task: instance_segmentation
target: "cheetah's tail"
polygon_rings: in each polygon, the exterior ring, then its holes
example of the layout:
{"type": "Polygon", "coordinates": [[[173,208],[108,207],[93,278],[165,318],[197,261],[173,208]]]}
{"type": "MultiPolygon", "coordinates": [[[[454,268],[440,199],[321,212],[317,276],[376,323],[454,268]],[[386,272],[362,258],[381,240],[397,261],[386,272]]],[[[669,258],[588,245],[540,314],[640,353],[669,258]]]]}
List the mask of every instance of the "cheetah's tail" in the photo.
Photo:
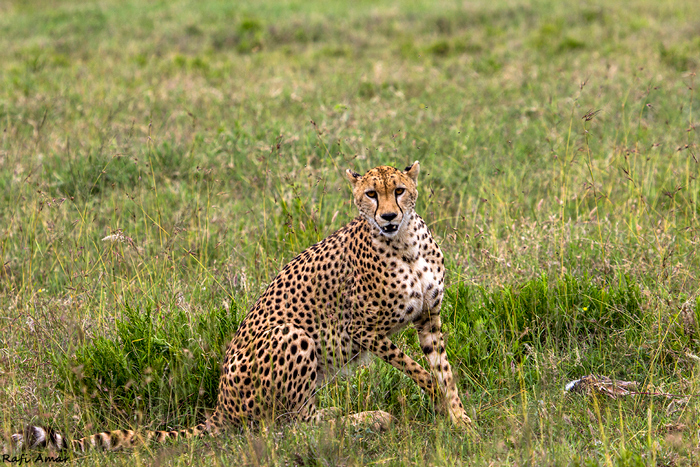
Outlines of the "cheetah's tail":
{"type": "Polygon", "coordinates": [[[123,430],[105,431],[78,439],[69,440],[52,428],[43,426],[27,425],[22,433],[12,435],[13,450],[24,450],[40,448],[58,451],[72,450],[79,452],[85,452],[92,448],[98,448],[111,451],[134,447],[153,441],[160,443],[181,438],[188,438],[199,437],[207,434],[216,435],[222,427],[220,413],[217,409],[206,421],[188,429],[165,431],[147,431],[123,430]]]}

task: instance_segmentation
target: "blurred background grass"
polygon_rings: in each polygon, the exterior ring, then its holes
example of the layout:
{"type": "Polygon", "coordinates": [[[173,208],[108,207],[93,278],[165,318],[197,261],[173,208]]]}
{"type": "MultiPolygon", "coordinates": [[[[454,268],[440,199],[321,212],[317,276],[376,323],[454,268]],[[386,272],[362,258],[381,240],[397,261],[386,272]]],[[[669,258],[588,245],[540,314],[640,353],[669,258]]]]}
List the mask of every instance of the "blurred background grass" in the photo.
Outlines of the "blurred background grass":
{"type": "MultiPolygon", "coordinates": [[[[418,211],[426,219],[446,254],[448,291],[444,322],[460,386],[484,439],[480,444],[449,428],[407,378],[377,363],[324,388],[322,403],[356,410],[387,408],[402,421],[389,435],[357,434],[325,437],[311,429],[277,438],[254,434],[219,441],[208,463],[242,458],[251,463],[400,463],[692,465],[697,459],[698,410],[691,397],[638,397],[614,402],[562,396],[564,383],[589,372],[638,381],[648,392],[697,393],[698,196],[697,81],[700,7],[694,2],[415,1],[397,2],[134,2],[8,1],[0,4],[0,303],[0,405],[5,433],[29,421],[44,420],[72,434],[125,426],[174,427],[200,420],[213,401],[220,351],[249,305],[289,259],[356,216],[341,170],[421,162],[418,211]]],[[[203,446],[194,442],[181,449],[139,452],[126,458],[93,454],[85,462],[188,462],[203,446]]],[[[421,354],[409,329],[396,340],[417,359],[421,354]]]]}

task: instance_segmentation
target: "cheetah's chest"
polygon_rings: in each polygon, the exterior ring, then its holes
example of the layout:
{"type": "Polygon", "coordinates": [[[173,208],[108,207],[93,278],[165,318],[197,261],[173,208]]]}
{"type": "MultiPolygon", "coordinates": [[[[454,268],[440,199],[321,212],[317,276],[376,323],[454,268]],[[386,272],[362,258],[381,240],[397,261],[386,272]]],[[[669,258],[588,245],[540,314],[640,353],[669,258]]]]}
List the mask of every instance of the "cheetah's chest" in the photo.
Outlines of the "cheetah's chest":
{"type": "Polygon", "coordinates": [[[402,259],[396,261],[396,265],[391,272],[396,272],[398,281],[394,284],[399,298],[398,304],[386,313],[392,317],[390,334],[395,333],[414,320],[423,312],[431,308],[442,298],[443,290],[442,280],[435,269],[425,258],[420,256],[408,262],[402,259]]]}

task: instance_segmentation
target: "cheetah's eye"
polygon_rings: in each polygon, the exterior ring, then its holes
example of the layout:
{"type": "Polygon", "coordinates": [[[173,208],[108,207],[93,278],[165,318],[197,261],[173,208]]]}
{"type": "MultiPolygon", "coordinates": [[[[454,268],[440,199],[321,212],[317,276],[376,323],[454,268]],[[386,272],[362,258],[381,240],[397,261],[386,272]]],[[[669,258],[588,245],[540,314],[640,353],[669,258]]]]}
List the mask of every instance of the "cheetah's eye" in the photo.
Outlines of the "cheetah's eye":
{"type": "Polygon", "coordinates": [[[375,199],[377,196],[377,192],[372,190],[373,191],[370,191],[366,192],[366,196],[368,196],[370,198],[375,199]]]}
{"type": "Polygon", "coordinates": [[[395,194],[398,196],[404,193],[405,189],[403,188],[398,188],[395,190],[395,194]]]}

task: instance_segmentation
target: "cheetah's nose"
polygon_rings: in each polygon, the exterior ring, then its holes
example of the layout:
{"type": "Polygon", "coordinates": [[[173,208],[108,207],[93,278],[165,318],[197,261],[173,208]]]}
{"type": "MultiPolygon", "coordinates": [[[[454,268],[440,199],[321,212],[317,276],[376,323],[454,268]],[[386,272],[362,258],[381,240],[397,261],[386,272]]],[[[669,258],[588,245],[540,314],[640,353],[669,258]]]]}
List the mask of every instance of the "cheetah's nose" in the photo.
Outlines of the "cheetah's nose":
{"type": "Polygon", "coordinates": [[[395,213],[387,213],[380,215],[381,218],[387,221],[390,221],[397,217],[397,214],[395,213]]]}

